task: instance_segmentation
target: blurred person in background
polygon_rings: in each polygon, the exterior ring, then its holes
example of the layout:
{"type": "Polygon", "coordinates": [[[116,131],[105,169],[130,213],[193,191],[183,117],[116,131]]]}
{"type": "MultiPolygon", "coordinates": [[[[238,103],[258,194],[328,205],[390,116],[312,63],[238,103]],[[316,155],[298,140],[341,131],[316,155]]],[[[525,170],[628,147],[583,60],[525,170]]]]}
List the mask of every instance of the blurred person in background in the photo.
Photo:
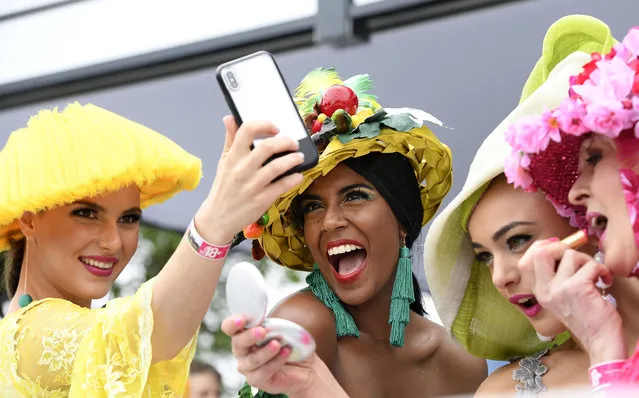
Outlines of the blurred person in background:
{"type": "Polygon", "coordinates": [[[188,381],[188,389],[189,395],[186,395],[186,398],[220,398],[223,384],[222,382],[220,373],[210,364],[197,360],[193,360],[190,366],[190,369],[188,381]]]}

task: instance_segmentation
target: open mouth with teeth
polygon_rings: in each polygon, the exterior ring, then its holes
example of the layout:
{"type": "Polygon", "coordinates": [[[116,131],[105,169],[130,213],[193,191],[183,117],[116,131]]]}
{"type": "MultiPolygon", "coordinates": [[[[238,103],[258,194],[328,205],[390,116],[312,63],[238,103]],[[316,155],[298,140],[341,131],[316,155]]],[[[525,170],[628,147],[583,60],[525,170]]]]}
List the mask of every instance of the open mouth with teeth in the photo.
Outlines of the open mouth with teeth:
{"type": "Polygon", "coordinates": [[[536,297],[527,297],[529,298],[524,298],[519,300],[517,303],[519,306],[525,309],[528,308],[530,308],[538,304],[536,299],[534,298],[536,297]]]}
{"type": "Polygon", "coordinates": [[[99,261],[95,259],[91,258],[83,257],[79,257],[79,261],[84,264],[85,268],[90,272],[95,275],[100,276],[108,276],[112,274],[114,266],[116,262],[109,262],[99,261]]]}
{"type": "Polygon", "coordinates": [[[534,317],[539,314],[542,309],[541,305],[539,304],[534,295],[528,294],[523,295],[518,295],[510,297],[509,301],[513,304],[518,306],[521,310],[525,314],[530,317],[534,317]]]}
{"type": "Polygon", "coordinates": [[[331,264],[335,275],[338,280],[343,283],[353,282],[365,268],[367,256],[367,252],[361,245],[350,243],[334,246],[328,249],[327,254],[329,263],[331,264]]]}

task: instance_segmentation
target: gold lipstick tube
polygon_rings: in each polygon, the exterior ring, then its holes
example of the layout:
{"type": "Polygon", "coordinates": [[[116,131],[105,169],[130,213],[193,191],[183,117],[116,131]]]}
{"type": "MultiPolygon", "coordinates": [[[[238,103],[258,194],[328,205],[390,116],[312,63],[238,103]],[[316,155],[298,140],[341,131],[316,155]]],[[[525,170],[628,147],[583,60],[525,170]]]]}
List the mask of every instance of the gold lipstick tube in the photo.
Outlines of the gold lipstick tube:
{"type": "Polygon", "coordinates": [[[589,239],[586,229],[583,230],[580,230],[576,232],[561,240],[561,243],[566,245],[572,249],[577,249],[583,246],[588,243],[589,239]]]}

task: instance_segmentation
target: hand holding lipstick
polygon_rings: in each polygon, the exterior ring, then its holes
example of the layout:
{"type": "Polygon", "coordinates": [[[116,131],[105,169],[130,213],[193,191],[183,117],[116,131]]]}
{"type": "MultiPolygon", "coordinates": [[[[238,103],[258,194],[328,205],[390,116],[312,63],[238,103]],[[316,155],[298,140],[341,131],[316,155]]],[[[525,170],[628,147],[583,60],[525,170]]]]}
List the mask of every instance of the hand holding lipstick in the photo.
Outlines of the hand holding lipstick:
{"type": "Polygon", "coordinates": [[[571,332],[573,337],[579,341],[590,354],[592,363],[626,358],[626,349],[623,336],[621,319],[619,314],[611,304],[605,300],[596,285],[600,278],[606,285],[612,285],[613,279],[610,270],[587,254],[576,250],[588,243],[588,238],[584,231],[579,231],[561,241],[555,238],[536,242],[529,248],[519,262],[522,272],[532,272],[535,280],[533,291],[542,307],[551,311],[571,332]]]}

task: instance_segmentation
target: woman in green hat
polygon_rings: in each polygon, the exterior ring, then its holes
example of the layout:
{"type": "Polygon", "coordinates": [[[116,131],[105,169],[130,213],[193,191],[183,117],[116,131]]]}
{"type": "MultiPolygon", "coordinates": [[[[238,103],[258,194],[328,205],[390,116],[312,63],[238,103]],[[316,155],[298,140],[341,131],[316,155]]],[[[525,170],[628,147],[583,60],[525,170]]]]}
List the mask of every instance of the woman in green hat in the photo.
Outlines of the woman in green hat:
{"type": "MultiPolygon", "coordinates": [[[[533,292],[536,281],[532,273],[520,272],[518,262],[533,242],[550,238],[562,239],[578,230],[573,220],[560,216],[550,200],[541,192],[526,192],[509,185],[504,174],[504,161],[511,152],[504,134],[511,123],[544,113],[544,107],[552,108],[568,97],[569,77],[578,74],[590,59],[589,52],[609,50],[615,42],[607,25],[594,18],[576,15],[563,18],[551,26],[545,38],[541,58],[527,82],[520,104],[493,132],[483,143],[472,162],[467,179],[462,190],[433,222],[425,243],[426,271],[434,301],[445,326],[470,352],[483,358],[514,361],[487,377],[477,394],[514,393],[520,396],[533,396],[542,392],[588,385],[589,358],[578,341],[571,338],[565,325],[549,310],[541,306],[533,292]]],[[[599,294],[612,302],[613,297],[631,297],[639,293],[639,283],[622,282],[599,294]]],[[[638,314],[627,301],[618,304],[629,318],[638,314]]],[[[579,250],[592,256],[597,250],[594,244],[584,244],[579,250]]]]}
{"type": "Polygon", "coordinates": [[[570,95],[558,106],[549,108],[543,114],[513,123],[508,129],[506,137],[511,149],[506,175],[513,184],[527,190],[539,190],[560,205],[590,232],[598,242],[602,256],[594,257],[579,253],[560,243],[546,240],[537,242],[526,252],[520,263],[521,271],[533,273],[535,281],[534,292],[545,307],[570,328],[574,337],[580,340],[591,361],[589,373],[593,389],[603,396],[637,396],[636,387],[639,383],[639,324],[636,312],[627,310],[637,308],[639,291],[618,294],[616,303],[601,299],[600,288],[612,284],[611,290],[638,283],[639,271],[639,176],[639,26],[635,26],[609,51],[593,52],[589,63],[569,80],[570,95]]]}
{"type": "MultiPolygon", "coordinates": [[[[268,212],[269,222],[259,240],[266,254],[275,262],[291,268],[312,271],[306,279],[310,287],[288,297],[275,308],[271,315],[296,322],[311,332],[317,343],[318,363],[324,362],[335,379],[351,397],[401,397],[449,395],[474,392],[486,375],[486,362],[474,357],[450,339],[443,329],[424,317],[420,289],[412,272],[410,251],[422,228],[432,217],[452,184],[450,150],[423,124],[424,120],[439,121],[422,111],[407,109],[384,109],[365,91],[371,86],[367,76],[362,74],[342,82],[333,70],[320,69],[310,73],[303,81],[297,93],[300,110],[314,133],[313,137],[321,152],[318,165],[304,174],[304,183],[279,198],[268,212]]],[[[233,337],[234,352],[239,361],[239,370],[247,376],[248,383],[272,393],[296,393],[296,386],[279,385],[277,380],[264,380],[260,368],[264,355],[277,356],[281,345],[275,341],[253,354],[249,348],[265,334],[263,327],[240,333],[241,326],[229,320],[222,328],[233,337]]]]}

